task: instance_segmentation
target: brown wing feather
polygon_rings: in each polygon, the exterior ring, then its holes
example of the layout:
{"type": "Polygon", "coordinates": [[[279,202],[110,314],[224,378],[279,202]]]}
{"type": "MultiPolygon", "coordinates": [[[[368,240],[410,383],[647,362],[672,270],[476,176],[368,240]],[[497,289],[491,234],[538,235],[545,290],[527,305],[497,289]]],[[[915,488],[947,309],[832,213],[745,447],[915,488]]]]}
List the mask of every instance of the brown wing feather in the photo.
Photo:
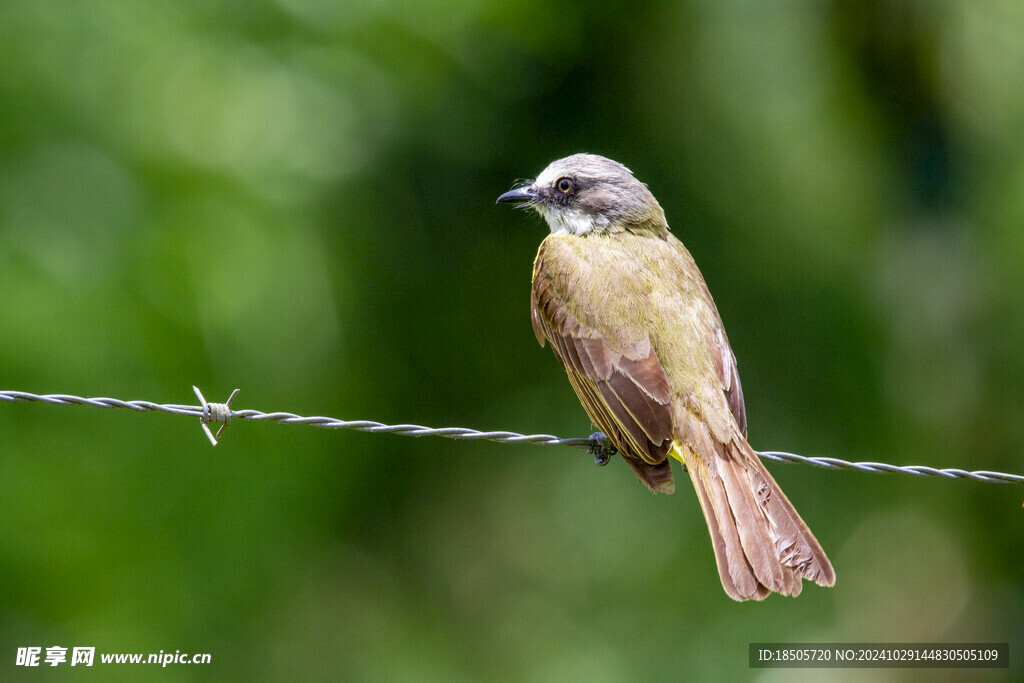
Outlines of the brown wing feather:
{"type": "Polygon", "coordinates": [[[736,360],[726,335],[725,330],[706,285],[702,280],[701,285],[707,301],[712,303],[714,326],[708,326],[704,331],[717,373],[723,387],[730,410],[735,418],[741,432],[745,437],[747,433],[747,422],[744,399],[736,360]]]}

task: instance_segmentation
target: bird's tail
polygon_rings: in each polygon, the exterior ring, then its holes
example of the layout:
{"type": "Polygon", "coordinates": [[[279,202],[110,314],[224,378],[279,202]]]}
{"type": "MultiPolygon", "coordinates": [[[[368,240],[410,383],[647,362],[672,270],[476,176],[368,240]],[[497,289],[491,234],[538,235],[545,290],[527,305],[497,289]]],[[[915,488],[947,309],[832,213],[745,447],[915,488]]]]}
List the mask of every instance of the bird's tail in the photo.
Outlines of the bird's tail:
{"type": "Polygon", "coordinates": [[[823,586],[833,586],[835,579],[833,567],[818,542],[745,439],[737,433],[727,445],[712,437],[706,425],[693,423],[691,431],[696,430],[701,438],[699,455],[691,445],[695,433],[673,443],[669,453],[687,466],[708,525],[722,584],[728,595],[736,600],[763,599],[772,592],[794,596],[800,593],[804,577],[823,586]]]}

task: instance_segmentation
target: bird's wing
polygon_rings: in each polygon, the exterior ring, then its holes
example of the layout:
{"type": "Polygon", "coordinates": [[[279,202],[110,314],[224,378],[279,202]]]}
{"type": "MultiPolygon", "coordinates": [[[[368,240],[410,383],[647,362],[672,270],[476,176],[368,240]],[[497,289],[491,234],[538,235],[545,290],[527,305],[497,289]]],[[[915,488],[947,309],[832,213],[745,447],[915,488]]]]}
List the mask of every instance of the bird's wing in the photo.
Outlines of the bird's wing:
{"type": "Polygon", "coordinates": [[[713,315],[705,319],[704,331],[715,367],[730,409],[744,438],[747,433],[747,423],[744,399],[735,356],[728,341],[723,324],[713,302],[713,298],[702,279],[699,284],[703,290],[705,301],[711,304],[713,315]]]}
{"type": "Polygon", "coordinates": [[[564,299],[555,290],[543,264],[544,252],[543,247],[538,256],[532,292],[533,327],[539,342],[550,341],[555,354],[566,370],[571,383],[589,416],[625,455],[652,465],[663,463],[672,437],[670,402],[672,394],[668,379],[647,337],[627,341],[613,340],[595,325],[586,325],[577,320],[564,299]]]}

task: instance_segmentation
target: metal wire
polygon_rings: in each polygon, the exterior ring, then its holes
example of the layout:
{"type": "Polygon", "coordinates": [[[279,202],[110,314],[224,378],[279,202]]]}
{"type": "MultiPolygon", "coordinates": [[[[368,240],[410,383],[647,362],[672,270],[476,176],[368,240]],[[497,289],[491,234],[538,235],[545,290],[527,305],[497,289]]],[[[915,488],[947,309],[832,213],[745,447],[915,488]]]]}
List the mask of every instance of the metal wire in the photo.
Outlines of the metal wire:
{"type": "MultiPolygon", "coordinates": [[[[593,438],[565,438],[544,434],[525,435],[508,431],[482,431],[461,427],[433,428],[412,424],[389,425],[369,420],[349,420],[319,416],[306,417],[287,412],[266,413],[256,410],[232,410],[228,403],[207,403],[196,388],[202,405],[161,404],[138,400],[130,401],[101,397],[87,398],[64,394],[47,394],[41,395],[20,391],[0,391],[0,401],[15,402],[40,402],[52,405],[83,405],[104,408],[124,408],[140,412],[160,412],[197,417],[215,446],[216,440],[206,426],[211,423],[223,425],[217,434],[218,438],[227,424],[233,419],[273,422],[283,424],[300,424],[329,429],[352,429],[363,432],[396,434],[408,436],[437,436],[454,439],[485,440],[503,443],[524,443],[568,446],[592,450],[598,445],[593,438]]],[[[876,473],[900,473],[915,476],[934,476],[955,479],[970,479],[983,482],[1024,484],[1024,475],[1011,474],[991,471],[969,471],[957,468],[938,469],[926,466],[901,466],[872,462],[850,462],[830,457],[808,457],[780,451],[757,452],[762,458],[778,462],[804,464],[834,470],[851,470],[876,473]]]]}

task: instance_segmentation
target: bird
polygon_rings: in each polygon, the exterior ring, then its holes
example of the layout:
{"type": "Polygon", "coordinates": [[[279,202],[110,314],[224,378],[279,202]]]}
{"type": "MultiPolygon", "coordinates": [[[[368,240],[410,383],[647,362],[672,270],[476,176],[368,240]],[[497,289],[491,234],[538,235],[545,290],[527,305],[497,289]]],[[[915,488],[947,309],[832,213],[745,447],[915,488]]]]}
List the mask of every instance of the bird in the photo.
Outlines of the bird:
{"type": "Polygon", "coordinates": [[[685,464],[707,524],[724,593],[735,600],[762,600],[772,593],[797,597],[806,579],[822,586],[834,586],[835,572],[825,552],[747,441],[746,410],[735,357],[708,287],[690,252],[669,229],[663,209],[648,188],[625,165],[595,154],[576,154],[551,162],[534,180],[522,181],[496,200],[537,211],[551,230],[541,243],[534,262],[531,295],[532,326],[540,346],[549,343],[587,414],[651,491],[669,494],[675,490],[670,460],[685,464]]]}

